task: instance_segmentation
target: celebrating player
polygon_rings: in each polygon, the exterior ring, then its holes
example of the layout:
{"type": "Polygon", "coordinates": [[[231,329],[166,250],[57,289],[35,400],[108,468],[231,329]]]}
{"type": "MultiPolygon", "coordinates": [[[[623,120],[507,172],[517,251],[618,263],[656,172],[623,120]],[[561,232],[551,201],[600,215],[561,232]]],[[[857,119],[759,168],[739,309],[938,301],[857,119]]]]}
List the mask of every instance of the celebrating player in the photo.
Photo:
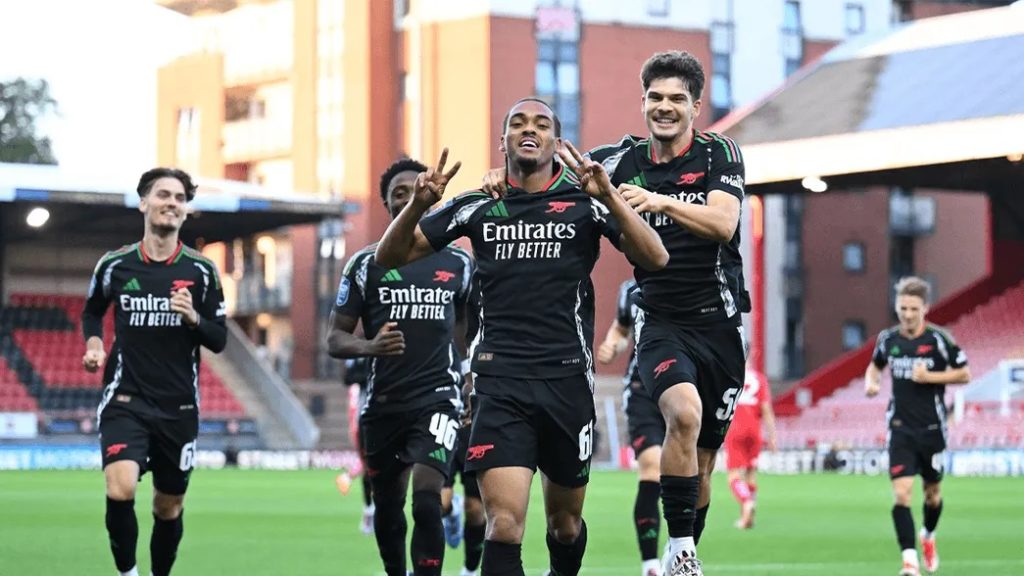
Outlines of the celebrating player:
{"type": "Polygon", "coordinates": [[[581,513],[590,470],[594,418],[592,353],[593,300],[590,274],[597,259],[600,236],[606,236],[640,267],[653,270],[664,266],[668,257],[657,236],[615,191],[601,165],[583,158],[570,144],[559,151],[565,167],[553,159],[561,144],[559,119],[545,102],[530,98],[517,102],[506,116],[500,145],[508,164],[507,193],[500,201],[480,192],[465,193],[425,216],[428,208],[440,199],[458,164],[446,173],[447,149],[436,167],[417,180],[415,198],[392,223],[377,249],[377,261],[390,266],[403,265],[442,248],[460,236],[470,237],[479,265],[481,292],[481,329],[471,352],[477,400],[466,468],[477,472],[487,520],[482,573],[488,575],[522,575],[521,547],[533,473],[542,470],[551,572],[566,576],[578,574],[588,538],[581,513]]]}
{"type": "Polygon", "coordinates": [[[95,269],[81,319],[86,345],[82,366],[91,373],[104,366],[104,393],[97,411],[106,488],[106,525],[117,571],[123,576],[137,576],[136,547],[139,532],[133,503],[141,474],[152,471],[154,528],[149,542],[153,576],[169,575],[183,534],[183,502],[195,460],[200,404],[198,380],[201,346],[219,354],[226,345],[225,310],[221,285],[216,265],[179,241],[179,232],[187,216],[187,203],[195,197],[196,188],[187,172],[169,168],[157,168],[143,173],[137,186],[144,223],[143,240],[103,255],[95,269]],[[103,317],[111,303],[114,307],[114,340],[109,363],[104,352],[103,317]]]}
{"type": "MultiPolygon", "coordinates": [[[[361,418],[362,447],[372,487],[374,507],[374,533],[387,576],[406,576],[405,534],[407,530],[404,507],[410,476],[412,480],[412,513],[414,524],[411,547],[414,574],[436,576],[441,574],[444,551],[440,495],[454,454],[461,404],[461,360],[453,340],[465,335],[463,314],[475,265],[463,250],[445,245],[429,257],[402,267],[381,266],[373,257],[375,244],[356,252],[345,267],[332,315],[328,346],[330,356],[340,358],[367,356],[373,359],[369,370],[367,399],[361,418]],[[366,339],[352,334],[361,319],[366,339]]],[[[415,160],[403,159],[394,163],[381,177],[380,194],[391,215],[396,217],[413,198],[414,181],[428,168],[415,160]]]]}

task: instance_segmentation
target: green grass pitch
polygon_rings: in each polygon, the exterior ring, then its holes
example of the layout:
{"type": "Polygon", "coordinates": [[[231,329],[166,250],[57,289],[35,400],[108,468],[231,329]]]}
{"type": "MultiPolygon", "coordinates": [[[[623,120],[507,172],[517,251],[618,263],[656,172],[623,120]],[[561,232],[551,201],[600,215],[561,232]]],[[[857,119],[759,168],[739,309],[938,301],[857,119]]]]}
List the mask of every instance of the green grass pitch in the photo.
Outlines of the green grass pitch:
{"type": "MultiPolygon", "coordinates": [[[[347,497],[336,492],[333,471],[282,472],[231,470],[200,470],[195,472],[186,505],[185,536],[174,573],[203,576],[320,575],[368,576],[382,574],[373,539],[358,532],[361,504],[358,484],[347,497]]],[[[707,575],[766,575],[895,576],[900,565],[891,522],[889,484],[885,477],[820,475],[761,476],[757,527],[743,533],[731,527],[738,511],[721,473],[715,475],[715,499],[700,551],[707,575]]],[[[65,574],[109,576],[116,573],[106,542],[102,474],[98,471],[42,471],[38,472],[0,472],[0,575],[65,574]]],[[[1024,574],[1020,535],[1024,506],[1019,478],[949,478],[944,485],[946,504],[939,531],[940,573],[949,576],[1024,574]]],[[[639,560],[631,520],[636,481],[632,473],[603,471],[592,476],[586,508],[589,540],[583,575],[639,575],[639,560]]],[[[545,567],[542,507],[533,499],[523,556],[528,575],[540,575],[545,567]]],[[[148,540],[152,519],[148,511],[151,492],[148,476],[137,498],[140,524],[139,570],[148,574],[148,540]]],[[[457,574],[463,558],[463,549],[447,550],[445,574],[457,574]]],[[[914,515],[920,527],[920,489],[915,491],[914,515]]]]}

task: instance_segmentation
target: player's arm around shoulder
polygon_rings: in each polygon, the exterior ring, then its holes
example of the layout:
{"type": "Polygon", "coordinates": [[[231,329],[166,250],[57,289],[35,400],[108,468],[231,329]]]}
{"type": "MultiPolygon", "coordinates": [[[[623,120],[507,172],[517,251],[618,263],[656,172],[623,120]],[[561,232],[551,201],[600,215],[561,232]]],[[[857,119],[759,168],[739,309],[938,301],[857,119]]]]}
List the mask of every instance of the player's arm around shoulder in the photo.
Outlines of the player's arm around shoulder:
{"type": "Polygon", "coordinates": [[[647,224],[618,192],[612,184],[608,173],[601,164],[581,154],[571,142],[565,141],[558,153],[564,165],[574,172],[579,182],[578,187],[603,207],[600,211],[607,211],[611,217],[611,222],[602,216],[594,216],[604,227],[602,233],[617,241],[620,250],[636,265],[648,271],[660,270],[667,265],[670,256],[657,232],[647,224]]]}

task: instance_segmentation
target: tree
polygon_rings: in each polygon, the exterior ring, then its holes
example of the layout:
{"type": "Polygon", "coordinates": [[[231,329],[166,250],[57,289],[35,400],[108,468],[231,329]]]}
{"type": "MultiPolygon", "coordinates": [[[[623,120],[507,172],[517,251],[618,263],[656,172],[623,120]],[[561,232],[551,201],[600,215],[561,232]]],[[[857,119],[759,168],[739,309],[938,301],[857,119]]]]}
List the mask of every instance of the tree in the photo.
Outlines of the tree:
{"type": "Polygon", "coordinates": [[[8,81],[0,81],[0,162],[10,162],[36,164],[58,164],[53,154],[50,138],[36,136],[36,124],[38,120],[57,109],[57,101],[51,96],[48,82],[44,79],[34,80],[19,77],[8,81]]]}

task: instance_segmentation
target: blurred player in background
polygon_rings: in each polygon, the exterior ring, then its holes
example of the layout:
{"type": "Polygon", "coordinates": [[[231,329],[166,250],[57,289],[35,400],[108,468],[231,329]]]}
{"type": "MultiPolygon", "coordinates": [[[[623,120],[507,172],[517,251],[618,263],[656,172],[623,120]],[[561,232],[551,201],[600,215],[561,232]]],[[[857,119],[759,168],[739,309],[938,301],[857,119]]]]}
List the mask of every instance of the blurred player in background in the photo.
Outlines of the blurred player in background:
{"type": "Polygon", "coordinates": [[[900,576],[917,576],[920,572],[914,532],[914,521],[910,508],[914,477],[922,476],[924,494],[923,525],[920,535],[925,569],[935,573],[939,565],[935,534],[943,506],[941,487],[944,469],[944,453],[947,443],[947,409],[944,398],[946,385],[968,383],[971,377],[965,352],[961,350],[949,332],[926,322],[931,289],[927,282],[917,277],[906,277],[896,284],[896,313],[900,324],[880,332],[873,355],[865,374],[865,391],[868,398],[877,395],[881,387],[881,370],[889,365],[892,382],[892,394],[887,412],[889,464],[894,498],[892,517],[903,560],[900,576]]]}
{"type": "Polygon", "coordinates": [[[741,529],[753,528],[757,493],[756,472],[763,441],[762,434],[762,423],[767,431],[767,448],[773,452],[777,449],[775,420],[769,383],[764,375],[748,366],[743,389],[736,405],[736,411],[725,440],[726,458],[729,486],[741,509],[741,514],[735,525],[741,529]]]}
{"type": "Polygon", "coordinates": [[[362,494],[364,507],[361,519],[360,528],[363,533],[368,535],[373,533],[374,506],[372,500],[372,488],[362,448],[360,430],[360,421],[362,409],[365,405],[367,396],[367,384],[369,365],[369,359],[364,357],[346,359],[344,383],[348,388],[348,411],[349,433],[350,439],[358,452],[363,467],[361,476],[362,494]]]}
{"type": "Polygon", "coordinates": [[[634,524],[642,561],[641,576],[661,576],[662,570],[658,547],[661,526],[659,504],[661,447],[665,437],[665,423],[657,404],[649,395],[640,380],[632,338],[632,331],[638,311],[635,301],[637,289],[635,280],[630,279],[621,284],[618,295],[616,316],[597,352],[597,360],[603,364],[611,363],[617,355],[628,348],[632,351],[623,381],[623,407],[627,420],[629,437],[638,465],[639,484],[634,506],[634,524]]]}
{"type": "MultiPolygon", "coordinates": [[[[482,557],[486,520],[476,472],[466,470],[466,460],[471,430],[473,410],[473,385],[469,359],[463,361],[463,375],[466,380],[463,390],[464,405],[462,423],[459,433],[453,469],[442,495],[442,507],[445,513],[443,520],[446,542],[453,548],[457,548],[460,542],[464,542],[464,563],[459,576],[477,576],[482,557]],[[454,491],[455,475],[460,476],[463,489],[462,496],[454,491]]],[[[475,276],[466,311],[466,340],[471,341],[475,340],[480,326],[479,317],[481,309],[479,279],[475,276]]]]}
{"type": "Polygon", "coordinates": [[[105,365],[103,318],[109,306],[114,305],[114,341],[103,377],[105,388],[97,413],[106,486],[106,525],[117,571],[123,576],[137,576],[136,555],[138,528],[134,507],[139,477],[149,470],[153,475],[153,530],[150,542],[152,575],[165,576],[171,571],[183,533],[183,503],[195,461],[200,402],[198,378],[201,346],[219,354],[226,344],[225,308],[218,270],[213,263],[181,242],[178,236],[197,188],[188,174],[178,169],[158,168],[143,173],[137,186],[144,223],[143,240],[103,255],[96,266],[81,319],[86,346],[82,367],[93,373],[105,365]]]}

